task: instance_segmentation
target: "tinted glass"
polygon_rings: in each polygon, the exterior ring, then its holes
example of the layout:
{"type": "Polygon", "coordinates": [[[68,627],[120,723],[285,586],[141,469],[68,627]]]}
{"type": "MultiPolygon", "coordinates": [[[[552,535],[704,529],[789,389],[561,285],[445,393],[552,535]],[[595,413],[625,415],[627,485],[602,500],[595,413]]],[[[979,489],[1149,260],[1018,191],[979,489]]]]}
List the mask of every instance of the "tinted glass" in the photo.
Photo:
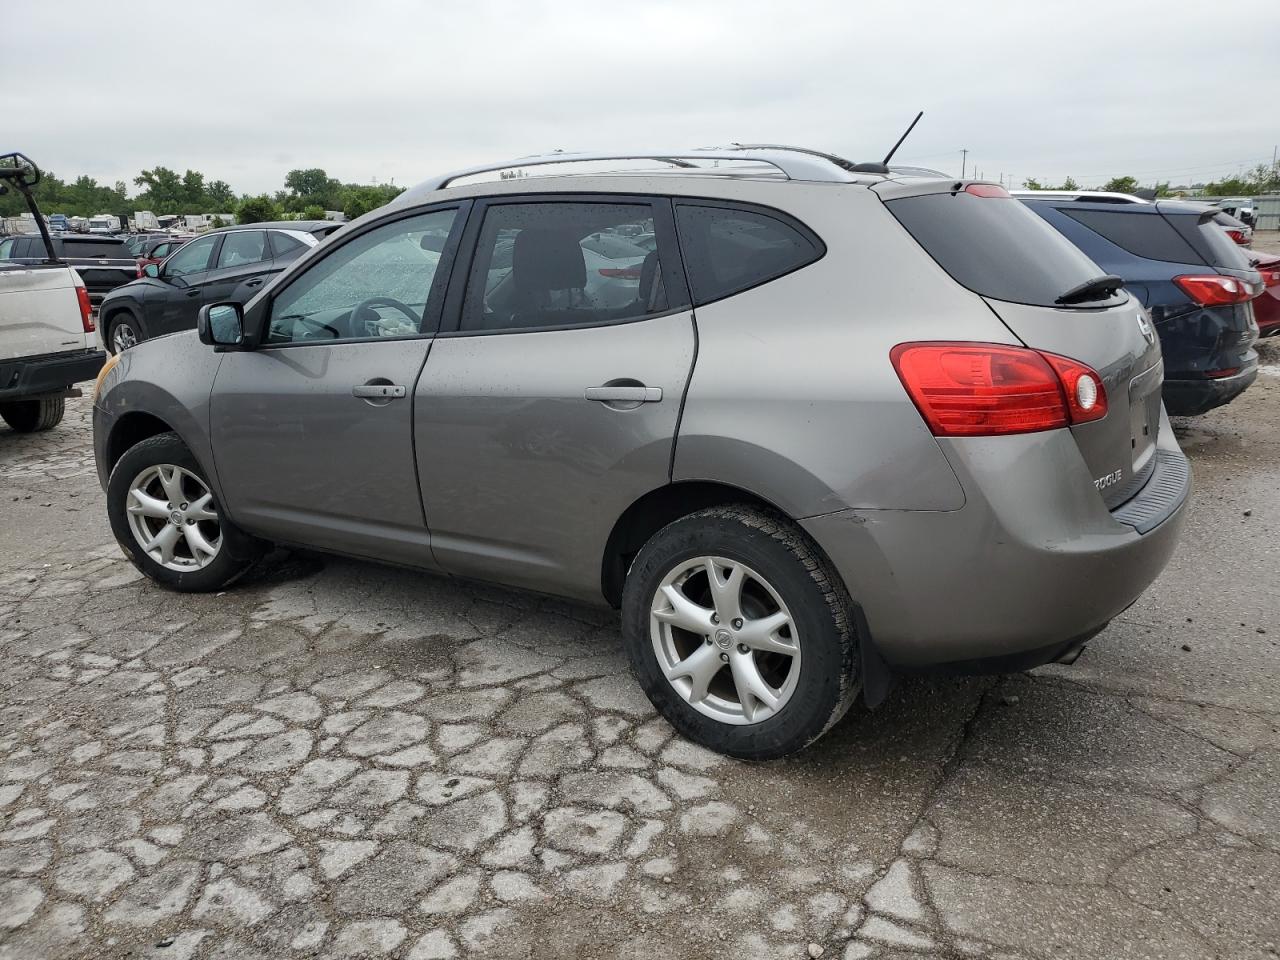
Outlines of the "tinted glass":
{"type": "Polygon", "coordinates": [[[218,256],[218,267],[222,268],[239,266],[260,262],[269,258],[266,252],[266,236],[264,231],[235,231],[227,234],[218,256]]]}
{"type": "MultiPolygon", "coordinates": [[[[1055,301],[1066,292],[1106,273],[1069,241],[1015,198],[981,197],[962,192],[900,198],[888,201],[885,205],[923,248],[959,283],[978,294],[995,299],[1040,306],[1057,306],[1055,301]]],[[[1097,307],[1123,302],[1125,294],[1118,293],[1105,300],[1092,300],[1076,306],[1097,307]]]]}
{"type": "Polygon", "coordinates": [[[321,259],[291,282],[273,301],[267,339],[268,343],[313,342],[418,335],[442,254],[423,246],[439,246],[435,241],[440,234],[448,235],[454,224],[456,210],[442,210],[396,221],[361,235],[321,259]]]}
{"type": "Polygon", "coordinates": [[[686,204],[677,204],[676,219],[695,304],[707,303],[783,276],[818,259],[823,252],[820,246],[796,228],[776,217],[738,209],[686,204]]]}
{"type": "Polygon", "coordinates": [[[164,272],[165,276],[172,277],[182,276],[207,270],[213,248],[218,237],[211,236],[198,239],[187,244],[166,262],[164,272]]]}
{"type": "Polygon", "coordinates": [[[305,248],[304,244],[296,238],[279,231],[269,231],[270,242],[273,256],[295,256],[305,248]]]}
{"type": "Polygon", "coordinates": [[[667,295],[662,281],[658,250],[647,252],[629,241],[628,236],[654,232],[652,208],[646,204],[552,202],[494,205],[486,211],[467,287],[462,320],[463,330],[508,330],[597,324],[642,318],[667,309],[667,295]]]}
{"type": "Polygon", "coordinates": [[[1176,213],[1166,213],[1168,222],[1200,254],[1204,261],[1220,269],[1250,270],[1250,264],[1241,249],[1214,221],[1212,215],[1202,215],[1194,212],[1176,213]]]}
{"type": "Polygon", "coordinates": [[[100,238],[63,238],[59,241],[54,241],[61,244],[61,254],[66,257],[75,258],[95,258],[100,259],[113,258],[117,259],[130,257],[131,255],[123,242],[119,241],[100,238]]]}
{"type": "Polygon", "coordinates": [[[1154,212],[1147,214],[1111,210],[1101,211],[1060,208],[1063,213],[1086,226],[1121,248],[1137,256],[1155,260],[1179,263],[1200,263],[1200,258],[1164,217],[1154,212]]]}

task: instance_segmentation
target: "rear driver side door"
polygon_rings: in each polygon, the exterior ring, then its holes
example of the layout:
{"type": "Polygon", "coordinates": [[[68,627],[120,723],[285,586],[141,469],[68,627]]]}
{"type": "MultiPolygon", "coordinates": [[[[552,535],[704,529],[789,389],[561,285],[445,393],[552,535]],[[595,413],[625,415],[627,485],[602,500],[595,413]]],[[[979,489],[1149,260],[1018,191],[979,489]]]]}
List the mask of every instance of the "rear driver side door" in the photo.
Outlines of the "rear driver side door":
{"type": "Polygon", "coordinates": [[[693,318],[679,261],[668,199],[647,197],[570,197],[563,194],[477,202],[462,250],[472,251],[470,273],[455,269],[444,330],[436,340],[414,397],[416,456],[435,558],[447,572],[599,601],[601,594],[601,563],[612,525],[635,500],[668,482],[677,423],[696,348],[693,318]],[[625,242],[629,232],[654,233],[659,241],[653,253],[625,242]]]}

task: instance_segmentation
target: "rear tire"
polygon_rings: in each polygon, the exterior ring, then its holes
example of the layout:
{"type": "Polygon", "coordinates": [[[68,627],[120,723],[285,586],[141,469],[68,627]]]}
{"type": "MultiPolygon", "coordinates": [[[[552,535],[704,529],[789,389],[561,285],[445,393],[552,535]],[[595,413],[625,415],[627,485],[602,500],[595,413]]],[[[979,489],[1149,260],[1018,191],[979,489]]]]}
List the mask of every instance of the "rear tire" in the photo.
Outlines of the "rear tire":
{"type": "Polygon", "coordinates": [[[139,570],[161,585],[183,592],[205,592],[226,588],[250,570],[267,545],[238,529],[222,514],[200,465],[176,433],[163,433],[144,440],[127,450],[112,470],[107,487],[107,509],[112,530],[123,551],[139,570]]]}
{"type": "Polygon", "coordinates": [[[624,585],[622,612],[623,638],[635,675],[654,706],[685,737],[715,751],[743,759],[768,760],[794,753],[816,740],[845,714],[858,692],[857,649],[849,598],[839,578],[809,539],[787,519],[745,505],[708,508],[675,521],[653,535],[637,555],[624,585]]]}
{"type": "Polygon", "coordinates": [[[58,424],[63,419],[65,411],[65,398],[60,396],[0,403],[0,416],[13,430],[23,433],[37,432],[47,430],[58,424]]]}

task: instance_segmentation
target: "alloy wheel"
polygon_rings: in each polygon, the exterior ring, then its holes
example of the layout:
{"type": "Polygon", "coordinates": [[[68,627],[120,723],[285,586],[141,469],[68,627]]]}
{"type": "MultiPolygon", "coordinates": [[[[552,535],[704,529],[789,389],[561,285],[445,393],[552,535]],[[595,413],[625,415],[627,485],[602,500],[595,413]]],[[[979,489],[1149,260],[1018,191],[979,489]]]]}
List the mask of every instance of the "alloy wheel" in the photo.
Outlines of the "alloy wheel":
{"type": "Polygon", "coordinates": [[[112,344],[114,351],[118,354],[136,345],[138,341],[137,334],[128,322],[118,322],[112,328],[112,344]]]}
{"type": "Polygon", "coordinates": [[[170,570],[187,572],[203,568],[216,558],[222,546],[221,526],[212,495],[204,481],[186,468],[170,464],[158,464],[143,469],[130,485],[127,493],[126,512],[130,530],[143,551],[155,562],[170,570]]]}
{"type": "Polygon", "coordinates": [[[777,590],[760,574],[742,562],[719,557],[703,556],[681,561],[663,577],[651,601],[651,641],[661,670],[674,690],[694,709],[721,722],[738,725],[760,723],[781,711],[795,691],[799,678],[801,647],[795,622],[777,590]]]}

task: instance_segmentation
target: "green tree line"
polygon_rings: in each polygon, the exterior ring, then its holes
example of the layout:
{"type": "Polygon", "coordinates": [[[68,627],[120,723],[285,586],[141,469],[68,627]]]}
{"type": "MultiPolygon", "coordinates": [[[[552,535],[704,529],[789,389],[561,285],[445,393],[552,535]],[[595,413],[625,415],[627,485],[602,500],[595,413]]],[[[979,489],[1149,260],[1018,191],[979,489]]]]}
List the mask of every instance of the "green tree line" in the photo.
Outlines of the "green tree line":
{"type": "MultiPolygon", "coordinates": [[[[189,169],[182,174],[162,166],[140,172],[133,182],[138,191],[131,195],[123,180],[109,186],[85,175],[67,181],[46,170],[34,192],[42,212],[84,217],[107,213],[125,218],[137,210],[149,210],[158,215],[233,213],[241,223],[281,219],[322,219],[326,210],[341,210],[351,219],[391,201],[403,188],[382,184],[374,185],[347,183],[329,177],[322,168],[289,171],[283,188],[270,195],[237,195],[224,180],[207,180],[203,173],[189,169]]],[[[26,212],[25,201],[16,190],[0,196],[0,216],[14,216],[26,212]]]]}
{"type": "MultiPolygon", "coordinates": [[[[1280,193],[1280,166],[1260,164],[1246,173],[1218,181],[1194,185],[1197,192],[1206,196],[1251,195],[1280,193]]],[[[1112,192],[1131,193],[1141,188],[1140,182],[1133,176],[1121,176],[1113,178],[1095,189],[1112,192]]],[[[1028,177],[1022,185],[1027,189],[1073,191],[1084,189],[1070,176],[1059,186],[1028,177]]],[[[1154,189],[1158,197],[1172,196],[1171,184],[1166,181],[1149,184],[1148,189],[1154,189]]]]}

